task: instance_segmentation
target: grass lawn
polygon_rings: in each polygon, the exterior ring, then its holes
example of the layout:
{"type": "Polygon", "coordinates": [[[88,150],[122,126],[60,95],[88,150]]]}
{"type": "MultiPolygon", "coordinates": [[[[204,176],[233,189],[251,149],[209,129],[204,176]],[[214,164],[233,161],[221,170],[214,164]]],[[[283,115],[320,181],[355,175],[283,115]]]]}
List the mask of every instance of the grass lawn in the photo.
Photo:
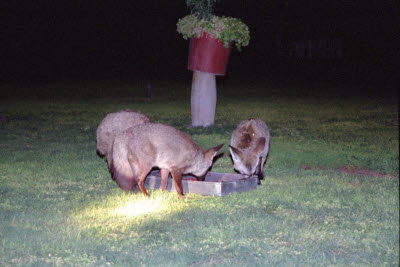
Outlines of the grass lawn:
{"type": "Polygon", "coordinates": [[[83,83],[26,85],[10,84],[1,86],[8,93],[0,102],[0,266],[26,265],[45,266],[85,265],[149,266],[194,266],[339,265],[376,265],[399,266],[399,136],[397,98],[376,98],[296,93],[296,89],[280,84],[260,84],[247,85],[227,82],[218,84],[218,101],[215,127],[187,129],[190,119],[190,80],[185,82],[154,82],[152,102],[146,103],[144,95],[145,83],[130,83],[114,82],[94,84],[83,83]],[[188,198],[178,199],[177,194],[149,189],[150,199],[137,195],[124,193],[110,178],[105,161],[96,154],[95,130],[107,113],[126,108],[141,111],[153,121],[169,124],[187,133],[204,149],[225,142],[224,155],[215,162],[212,171],[234,173],[228,149],[231,133],[242,119],[259,118],[266,122],[271,132],[271,149],[264,171],[266,180],[254,191],[220,197],[213,197],[187,194],[188,198]],[[344,166],[374,171],[386,176],[367,176],[340,173],[337,169],[344,166]],[[24,98],[12,96],[20,94],[30,95],[24,98]]]}

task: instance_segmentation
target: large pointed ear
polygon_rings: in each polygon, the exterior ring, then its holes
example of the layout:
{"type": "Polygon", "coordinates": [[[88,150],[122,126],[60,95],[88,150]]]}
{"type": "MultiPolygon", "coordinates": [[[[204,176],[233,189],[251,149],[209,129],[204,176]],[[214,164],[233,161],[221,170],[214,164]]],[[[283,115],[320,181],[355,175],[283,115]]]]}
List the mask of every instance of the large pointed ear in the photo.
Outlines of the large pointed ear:
{"type": "Polygon", "coordinates": [[[250,121],[248,125],[248,128],[252,127],[252,125],[254,121],[253,119],[250,119],[250,121]]]}
{"type": "Polygon", "coordinates": [[[264,150],[265,146],[266,140],[264,137],[262,137],[258,139],[255,147],[253,151],[251,152],[256,155],[262,154],[260,153],[264,150]]]}
{"type": "Polygon", "coordinates": [[[240,161],[242,157],[243,153],[238,149],[232,146],[229,146],[229,149],[233,160],[236,161],[240,161]]]}
{"type": "Polygon", "coordinates": [[[205,152],[204,154],[206,159],[212,160],[214,157],[222,147],[225,144],[223,143],[215,147],[211,148],[206,151],[205,152]]]}

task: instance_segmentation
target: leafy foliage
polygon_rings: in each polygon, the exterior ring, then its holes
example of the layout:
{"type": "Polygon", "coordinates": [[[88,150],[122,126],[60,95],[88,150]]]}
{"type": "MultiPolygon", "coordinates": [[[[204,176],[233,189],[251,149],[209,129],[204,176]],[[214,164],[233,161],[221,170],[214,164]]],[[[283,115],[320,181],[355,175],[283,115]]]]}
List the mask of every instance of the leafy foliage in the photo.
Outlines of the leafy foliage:
{"type": "Polygon", "coordinates": [[[227,17],[220,17],[213,15],[213,5],[220,0],[185,0],[191,14],[179,20],[177,24],[177,31],[182,34],[185,40],[189,39],[193,37],[200,38],[204,34],[208,34],[215,38],[219,39],[223,43],[225,47],[229,47],[230,44],[234,42],[238,50],[241,51],[241,47],[248,45],[250,38],[249,30],[247,26],[237,18],[227,17]]]}
{"type": "Polygon", "coordinates": [[[249,44],[250,36],[249,30],[247,25],[246,25],[237,18],[213,16],[211,20],[203,19],[194,15],[188,15],[178,21],[177,26],[177,31],[183,35],[184,39],[189,39],[193,37],[200,38],[205,32],[213,37],[219,39],[227,48],[233,41],[235,44],[237,49],[241,51],[242,46],[246,46],[249,44]]]}

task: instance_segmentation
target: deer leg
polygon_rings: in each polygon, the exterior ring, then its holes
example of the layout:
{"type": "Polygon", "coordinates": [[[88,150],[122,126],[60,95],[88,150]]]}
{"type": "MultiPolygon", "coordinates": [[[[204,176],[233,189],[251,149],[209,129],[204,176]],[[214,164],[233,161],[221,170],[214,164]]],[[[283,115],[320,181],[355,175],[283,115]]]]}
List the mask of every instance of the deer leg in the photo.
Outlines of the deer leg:
{"type": "Polygon", "coordinates": [[[144,167],[141,166],[137,169],[139,169],[138,173],[137,182],[139,188],[143,194],[144,195],[148,197],[150,197],[149,196],[144,185],[144,182],[147,175],[151,170],[151,167],[144,167]]]}
{"type": "Polygon", "coordinates": [[[182,186],[182,171],[180,170],[175,170],[177,169],[173,170],[172,169],[171,173],[175,187],[176,192],[178,193],[179,197],[180,198],[184,196],[182,186]]]}
{"type": "Polygon", "coordinates": [[[168,183],[169,171],[166,169],[162,169],[160,170],[161,178],[161,190],[164,191],[167,189],[168,183]]]}
{"type": "Polygon", "coordinates": [[[257,168],[258,184],[261,184],[260,180],[264,180],[263,169],[263,165],[264,161],[262,157],[260,157],[259,160],[259,164],[257,168]]]}

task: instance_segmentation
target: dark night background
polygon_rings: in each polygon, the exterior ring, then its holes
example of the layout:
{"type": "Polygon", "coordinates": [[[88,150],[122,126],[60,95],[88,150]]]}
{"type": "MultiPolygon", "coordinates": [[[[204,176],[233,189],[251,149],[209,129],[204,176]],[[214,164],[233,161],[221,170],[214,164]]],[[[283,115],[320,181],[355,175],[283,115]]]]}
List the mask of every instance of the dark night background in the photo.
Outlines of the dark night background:
{"type": "MultiPolygon", "coordinates": [[[[27,82],[110,79],[146,80],[167,79],[190,79],[192,73],[187,70],[188,43],[176,30],[176,21],[189,13],[184,0],[168,1],[159,0],[83,1],[41,1],[3,1],[0,20],[2,27],[0,78],[3,82],[27,82]]],[[[384,0],[380,1],[304,0],[273,1],[259,0],[221,0],[216,6],[215,14],[237,17],[249,26],[251,36],[250,45],[243,48],[242,53],[233,48],[229,63],[226,79],[238,79],[256,81],[268,80],[323,81],[357,84],[361,93],[363,86],[378,85],[377,94],[392,94],[397,84],[399,41],[399,15],[396,1],[384,0]],[[311,56],[306,47],[304,56],[292,52],[293,44],[310,44],[317,45],[319,40],[327,40],[327,44],[335,47],[326,53],[314,49],[311,56]]]]}

